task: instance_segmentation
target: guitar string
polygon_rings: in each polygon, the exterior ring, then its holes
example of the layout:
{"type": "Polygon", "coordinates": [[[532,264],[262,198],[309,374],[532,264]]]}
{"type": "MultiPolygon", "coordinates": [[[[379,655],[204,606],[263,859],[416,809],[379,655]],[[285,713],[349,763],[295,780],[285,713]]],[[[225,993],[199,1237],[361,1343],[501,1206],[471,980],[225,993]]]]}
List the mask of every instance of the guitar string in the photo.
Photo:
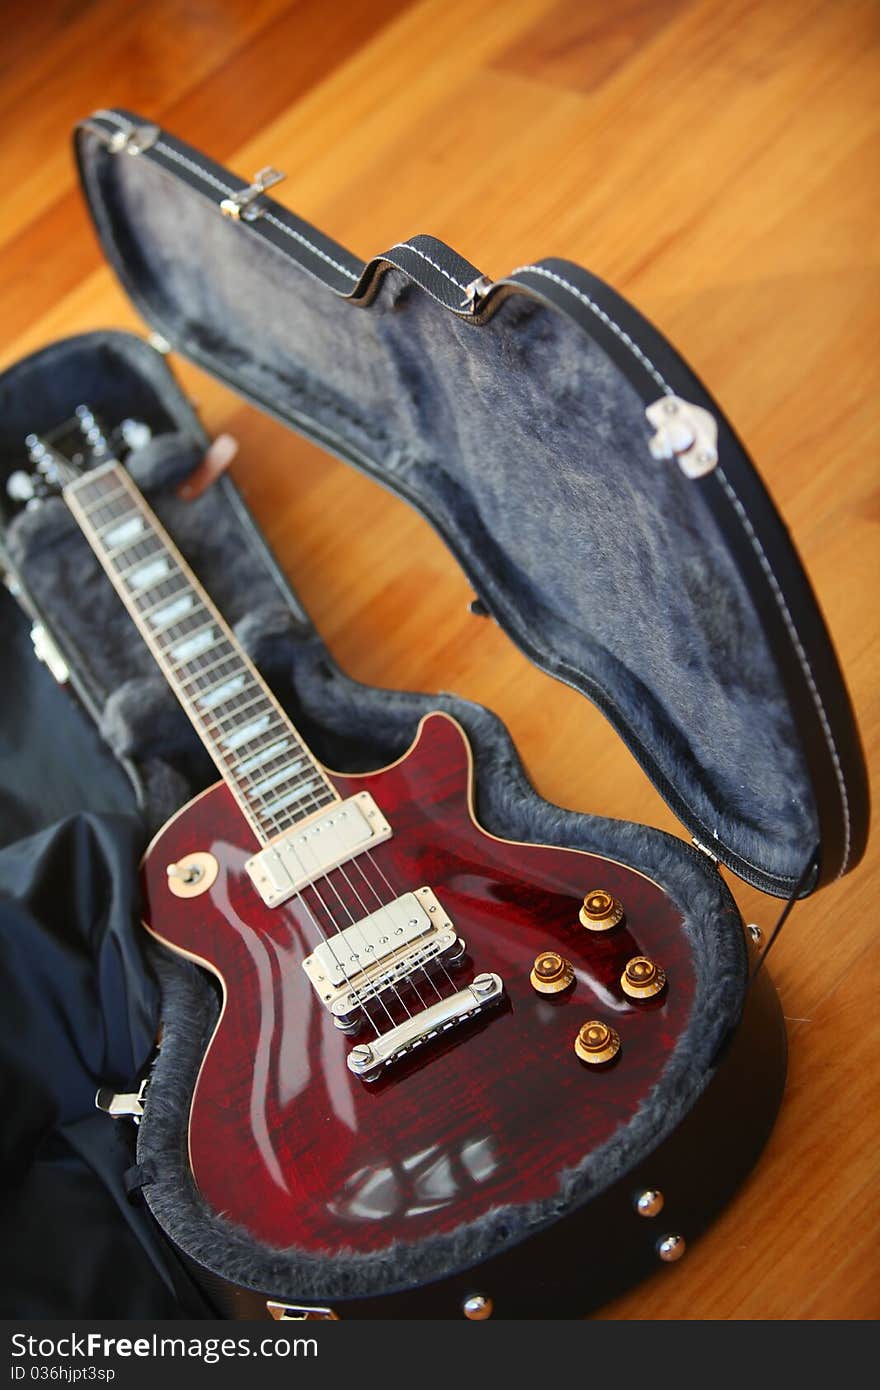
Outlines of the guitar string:
{"type": "MultiPolygon", "coordinates": [[[[381,1036],[381,1031],[375,1021],[365,1001],[361,998],[359,990],[349,975],[344,963],[340,961],[333,946],[326,936],[319,923],[300,892],[296,896],[318,932],[323,942],[327,947],[343,976],[358,1006],[373,1029],[377,1037],[381,1036]]],[[[77,501],[86,524],[95,536],[96,540],[101,544],[98,530],[93,521],[92,508],[94,504],[86,504],[78,497],[77,501]]],[[[395,1022],[380,996],[378,1003],[382,1005],[392,1024],[395,1022]]],[[[97,511],[105,511],[109,505],[106,500],[99,503],[97,511]]],[[[334,926],[339,928],[329,910],[327,914],[334,926]]],[[[149,516],[145,512],[144,519],[149,522],[149,516]]],[[[161,541],[154,531],[154,536],[161,541]]],[[[75,519],[79,520],[74,511],[75,519]]],[[[121,469],[122,465],[117,464],[121,469]]]]}
{"type": "MultiPolygon", "coordinates": [[[[425,1007],[425,1001],[415,982],[415,973],[421,972],[439,999],[443,998],[432,975],[427,968],[427,962],[421,962],[418,966],[411,969],[396,981],[392,979],[384,988],[392,990],[407,1015],[411,1017],[411,1012],[405,1000],[397,987],[398,983],[409,983],[423,1007],[425,1007]]],[[[375,898],[380,910],[399,900],[399,896],[387,876],[380,868],[370,852],[369,857],[373,866],[380,874],[392,896],[389,902],[384,901],[382,895],[368,877],[358,859],[354,861],[363,880],[375,898]]],[[[357,928],[365,947],[369,948],[369,942],[361,921],[356,919],[339,893],[329,874],[325,873],[316,881],[325,881],[334,894],[349,919],[351,926],[357,928]]],[[[310,801],[316,809],[320,804],[321,794],[328,785],[319,783],[318,787],[299,799],[298,808],[308,808],[310,801]]],[[[258,806],[253,808],[260,821],[271,820],[277,828],[282,828],[289,815],[286,811],[280,815],[267,816],[264,808],[258,806]]],[[[338,933],[340,930],[340,924],[319,893],[315,888],[316,894],[329,920],[338,933]]],[[[343,877],[367,916],[366,905],[345,870],[341,870],[343,877]]],[[[166,550],[162,543],[161,537],[151,530],[142,542],[137,542],[133,549],[137,549],[149,540],[158,541],[162,550],[166,550]]],[[[431,962],[438,964],[450,985],[454,988],[454,983],[440,955],[431,962]]],[[[209,722],[200,716],[202,722],[206,727],[206,731],[215,743],[219,742],[216,728],[209,727],[209,722]]],[[[320,928],[314,915],[300,893],[299,896],[303,906],[308,911],[313,924],[320,928]]],[[[176,571],[162,581],[164,585],[181,577],[181,572],[177,566],[176,571]]],[[[139,617],[143,620],[144,614],[136,608],[136,595],[129,592],[128,595],[139,617]]],[[[215,723],[221,723],[228,718],[234,718],[236,713],[240,713],[240,702],[238,708],[215,723]]],[[[309,758],[308,749],[297,739],[305,757],[309,758]]],[[[231,768],[230,773],[236,776],[240,786],[243,779],[239,773],[233,773],[231,768]]],[[[231,647],[232,659],[240,659],[239,654],[231,647]]],[[[192,679],[198,680],[199,668],[194,669],[192,679]]],[[[379,997],[379,1003],[385,1004],[375,991],[371,991],[371,997],[379,997]]],[[[101,511],[110,503],[105,498],[101,505],[101,511]]],[[[127,490],[123,487],[119,496],[125,495],[128,501],[127,490]]],[[[264,776],[267,769],[264,765],[260,770],[260,775],[264,776]]],[[[189,587],[184,574],[184,592],[189,587]]],[[[137,563],[128,566],[129,572],[137,567],[137,563]]],[[[243,794],[248,795],[249,788],[242,787],[243,794]]],[[[335,951],[330,948],[338,965],[339,963],[335,951]]],[[[168,631],[178,625],[173,623],[168,625],[168,631]]],[[[112,525],[117,518],[110,518],[108,525],[112,525]]],[[[367,1015],[375,1028],[375,1024],[367,1010],[367,1015]]],[[[347,983],[351,983],[350,979],[345,971],[347,983]]],[[[196,615],[188,614],[185,620],[196,615]]],[[[391,1019],[389,1011],[385,1007],[385,1011],[391,1019]]],[[[359,1000],[360,1005],[363,1009],[363,1001],[359,1000]]],[[[253,776],[246,779],[253,782],[253,776]]],[[[351,991],[357,998],[357,991],[351,991]]],[[[204,609],[210,615],[211,611],[204,609]]],[[[174,560],[173,554],[169,557],[174,560]]],[[[295,819],[292,823],[297,824],[295,819]]]]}
{"type": "MultiPolygon", "coordinates": [[[[80,498],[80,504],[86,516],[86,520],[95,533],[99,543],[103,544],[101,533],[107,528],[112,526],[120,518],[112,514],[114,506],[119,499],[124,497],[126,501],[131,500],[127,490],[123,485],[116,498],[100,497],[87,504],[80,498]]],[[[343,962],[339,958],[334,947],[330,944],[309,904],[300,891],[296,896],[304,910],[330,951],[345,980],[356,1003],[379,1036],[379,1030],[370,1011],[366,1006],[366,1002],[352,980],[343,962]]],[[[336,932],[340,934],[343,929],[316,886],[317,882],[325,881],[348,916],[351,926],[357,929],[365,947],[369,950],[369,942],[362,922],[356,919],[327,873],[311,885],[325,913],[336,932]]],[[[149,541],[158,541],[161,549],[174,563],[174,556],[162,542],[162,538],[150,527],[146,536],[127,549],[137,550],[149,541]]],[[[126,595],[134,613],[143,621],[145,615],[137,606],[137,591],[132,591],[127,582],[123,580],[126,595]]],[[[411,1011],[397,986],[399,982],[392,979],[384,988],[391,989],[408,1017],[412,1017],[411,1011]]],[[[394,1020],[380,992],[372,989],[367,997],[376,999],[393,1026],[394,1020]]],[[[162,580],[163,585],[182,576],[185,582],[184,592],[192,587],[186,582],[186,577],[175,563],[175,571],[162,580]]],[[[343,876],[356,897],[367,916],[366,905],[349,878],[343,869],[343,876]]],[[[414,972],[410,972],[407,978],[424,1009],[425,1001],[412,976],[414,972]]],[[[311,792],[308,796],[301,799],[301,804],[311,800],[319,803],[321,787],[316,791],[311,792]]],[[[361,872],[381,908],[390,904],[383,903],[381,896],[361,872]]],[[[200,716],[201,722],[206,725],[206,730],[215,744],[219,742],[216,731],[207,727],[208,722],[200,716]]],[[[127,573],[138,568],[138,560],[127,566],[127,573]]],[[[145,510],[139,513],[149,526],[149,513],[145,510]]],[[[210,611],[196,595],[200,607],[211,617],[210,611]]],[[[426,969],[421,967],[438,995],[441,997],[426,969]]],[[[171,630],[180,624],[170,623],[166,629],[160,630],[170,634],[171,630]]],[[[241,656],[231,647],[233,657],[241,660],[241,656]]],[[[256,813],[259,818],[266,819],[257,807],[256,813]]],[[[156,606],[155,602],[147,612],[154,611],[156,606]]],[[[303,754],[308,757],[308,750],[303,746],[303,754]]],[[[188,619],[198,614],[188,614],[188,619]]],[[[159,607],[165,601],[160,599],[159,607]]],[[[391,901],[397,901],[396,894],[391,901]]],[[[178,641],[182,638],[178,637],[173,640],[178,641]]],[[[260,773],[266,772],[264,767],[260,773]]],[[[132,556],[126,556],[129,561],[132,556]]],[[[383,875],[387,884],[387,877],[383,875]]],[[[196,693],[195,700],[199,699],[196,693]]]]}

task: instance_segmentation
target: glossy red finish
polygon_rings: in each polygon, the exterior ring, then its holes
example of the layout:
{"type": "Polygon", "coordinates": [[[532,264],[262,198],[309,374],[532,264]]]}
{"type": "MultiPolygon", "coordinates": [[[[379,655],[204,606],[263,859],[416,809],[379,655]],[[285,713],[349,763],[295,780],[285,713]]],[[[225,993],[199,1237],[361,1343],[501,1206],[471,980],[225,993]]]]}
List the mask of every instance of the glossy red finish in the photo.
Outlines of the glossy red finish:
{"type": "MultiPolygon", "coordinates": [[[[505,982],[505,1002],[393,1066],[371,1085],[349,1073],[345,1060],[354,1040],[336,1029],[300,967],[319,937],[309,917],[294,903],[265,909],[243,867],[256,845],[227,788],[221,783],[190,804],[160,832],[144,863],[150,929],[170,946],[205,962],[225,981],[225,1009],[200,1073],[190,1119],[191,1162],[197,1184],[210,1205],[266,1242],[326,1252],[344,1247],[365,1252],[447,1231],[495,1206],[551,1196],[559,1176],[629,1120],[656,1082],[690,1014],[694,985],[692,958],[679,913],[658,885],[628,868],[597,856],[495,840],[478,827],[469,813],[470,751],[460,726],[437,713],[423,721],[416,742],[402,761],[372,776],[333,777],[342,795],[369,788],[393,826],[393,837],[373,853],[397,893],[430,884],[466,942],[469,954],[454,976],[459,989],[479,972],[496,971],[505,982]],[[210,850],[221,864],[217,882],[202,896],[180,900],[167,889],[166,865],[195,850],[210,850]],[[653,956],[666,968],[670,985],[658,1004],[636,1005],[619,988],[620,971],[635,953],[653,956]],[[612,1022],[622,1040],[621,1054],[606,1070],[586,1067],[572,1049],[579,1025],[592,1017],[612,1022]],[[534,957],[545,948],[557,948],[575,964],[576,984],[562,997],[540,997],[528,982],[534,957]],[[588,933],[578,924],[578,908],[587,889],[604,887],[623,900],[627,925],[605,935],[588,933]]],[[[328,936],[333,930],[313,889],[304,894],[328,936]]],[[[346,878],[332,873],[335,891],[356,911],[346,878]]],[[[392,896],[368,864],[364,866],[379,892],[392,896]]]]}

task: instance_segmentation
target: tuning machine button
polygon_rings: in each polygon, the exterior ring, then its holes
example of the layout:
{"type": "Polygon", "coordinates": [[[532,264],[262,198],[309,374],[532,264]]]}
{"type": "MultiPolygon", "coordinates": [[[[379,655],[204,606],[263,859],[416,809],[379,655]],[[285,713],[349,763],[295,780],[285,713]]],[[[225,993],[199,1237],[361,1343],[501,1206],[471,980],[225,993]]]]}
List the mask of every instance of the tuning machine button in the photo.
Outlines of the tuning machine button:
{"type": "Polygon", "coordinates": [[[628,962],[620,978],[621,987],[627,996],[636,1000],[643,1000],[655,997],[663,991],[667,981],[666,972],[647,956],[635,956],[628,962]]]}
{"type": "Polygon", "coordinates": [[[604,1065],[614,1060],[619,1053],[621,1045],[619,1034],[612,1027],[598,1020],[590,1020],[582,1025],[575,1039],[574,1050],[580,1060],[590,1065],[604,1065]]]}
{"type": "Polygon", "coordinates": [[[619,900],[605,890],[595,889],[585,895],[579,914],[579,920],[586,929],[596,932],[608,931],[618,926],[624,919],[623,907],[619,900]]]}
{"type": "Polygon", "coordinates": [[[537,993],[544,995],[553,995],[558,994],[569,988],[575,979],[572,963],[555,951],[549,950],[539,954],[536,958],[530,976],[530,982],[537,993]]]}

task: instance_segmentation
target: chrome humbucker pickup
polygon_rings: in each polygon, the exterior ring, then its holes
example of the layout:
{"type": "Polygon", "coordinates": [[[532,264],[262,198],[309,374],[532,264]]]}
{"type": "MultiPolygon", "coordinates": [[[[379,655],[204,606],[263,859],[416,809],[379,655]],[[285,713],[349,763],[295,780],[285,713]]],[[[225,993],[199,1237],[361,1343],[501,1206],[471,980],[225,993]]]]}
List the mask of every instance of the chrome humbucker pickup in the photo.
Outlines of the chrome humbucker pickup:
{"type": "Polygon", "coordinates": [[[391,827],[368,792],[361,792],[343,801],[336,803],[285,833],[266,848],[246,861],[245,868],[266,906],[276,908],[319,878],[391,838],[391,827]]]}
{"type": "Polygon", "coordinates": [[[384,990],[392,988],[442,954],[463,951],[454,927],[429,887],[421,887],[383,906],[319,944],[303,962],[303,968],[320,999],[336,1020],[342,1021],[384,990]]]}

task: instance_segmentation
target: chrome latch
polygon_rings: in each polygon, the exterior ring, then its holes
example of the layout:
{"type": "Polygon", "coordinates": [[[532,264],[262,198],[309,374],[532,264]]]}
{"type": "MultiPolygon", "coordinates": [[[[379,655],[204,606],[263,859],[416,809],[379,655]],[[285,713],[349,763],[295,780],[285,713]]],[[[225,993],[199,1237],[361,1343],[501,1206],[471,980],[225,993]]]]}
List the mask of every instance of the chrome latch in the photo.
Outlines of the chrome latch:
{"type": "Polygon", "coordinates": [[[483,299],[487,296],[493,286],[491,278],[483,274],[471,281],[464,289],[465,298],[461,305],[461,309],[468,309],[473,313],[477,312],[483,299]]]}
{"type": "Polygon", "coordinates": [[[103,1087],[98,1090],[95,1097],[95,1107],[114,1118],[129,1118],[138,1125],[144,1112],[144,1102],[149,1078],[144,1078],[136,1093],[114,1093],[110,1087],[103,1087]]]}
{"type": "Polygon", "coordinates": [[[664,396],[646,407],[645,414],[655,431],[649,442],[650,452],[655,459],[675,459],[688,478],[698,478],[712,471],[718,463],[717,436],[717,422],[709,411],[670,394],[664,396]]]}
{"type": "Polygon", "coordinates": [[[259,205],[257,201],[265,191],[281,182],[287,175],[270,166],[266,166],[255,175],[252,183],[247,187],[223,199],[220,203],[220,209],[223,214],[236,220],[254,221],[264,214],[265,209],[259,205]]]}
{"type": "Polygon", "coordinates": [[[339,1315],[328,1307],[312,1306],[284,1303],[272,1300],[267,1300],[266,1307],[271,1317],[276,1320],[339,1320],[339,1315]]]}
{"type": "Polygon", "coordinates": [[[140,154],[153,146],[159,138],[161,131],[157,125],[146,123],[138,125],[131,124],[111,130],[93,119],[88,119],[80,122],[80,127],[98,138],[112,154],[123,152],[135,155],[140,154]]]}
{"type": "Polygon", "coordinates": [[[63,685],[69,681],[70,673],[66,662],[60,651],[43,624],[36,622],[30,628],[30,637],[36,658],[46,666],[58,684],[63,685]]]}

